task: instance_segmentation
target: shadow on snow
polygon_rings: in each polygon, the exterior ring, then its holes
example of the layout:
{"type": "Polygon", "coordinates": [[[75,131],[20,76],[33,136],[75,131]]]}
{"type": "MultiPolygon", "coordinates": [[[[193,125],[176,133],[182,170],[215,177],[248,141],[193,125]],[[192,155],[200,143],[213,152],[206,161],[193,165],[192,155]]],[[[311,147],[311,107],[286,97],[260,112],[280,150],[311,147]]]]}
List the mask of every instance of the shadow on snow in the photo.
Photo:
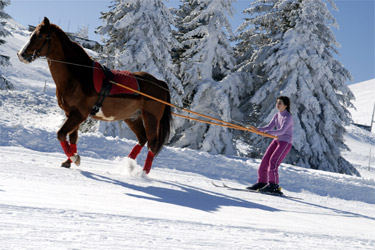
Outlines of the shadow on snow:
{"type": "Polygon", "coordinates": [[[168,182],[158,182],[160,183],[169,185],[178,188],[179,190],[153,186],[143,187],[134,185],[117,180],[90,172],[86,171],[79,171],[86,177],[94,180],[108,183],[121,186],[122,187],[145,193],[146,195],[126,194],[126,195],[142,199],[145,199],[153,201],[167,203],[209,212],[217,211],[220,207],[227,206],[232,206],[265,210],[272,212],[280,211],[279,209],[255,203],[245,200],[202,189],[188,185],[168,182]]]}

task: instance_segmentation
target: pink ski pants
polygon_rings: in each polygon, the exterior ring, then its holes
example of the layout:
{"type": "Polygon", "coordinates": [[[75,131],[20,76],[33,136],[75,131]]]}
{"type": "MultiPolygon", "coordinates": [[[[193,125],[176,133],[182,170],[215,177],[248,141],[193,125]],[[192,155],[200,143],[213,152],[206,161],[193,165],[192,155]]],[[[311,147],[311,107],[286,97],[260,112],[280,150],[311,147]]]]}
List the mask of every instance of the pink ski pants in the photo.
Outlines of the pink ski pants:
{"type": "Polygon", "coordinates": [[[258,171],[258,183],[267,183],[278,184],[279,182],[278,167],[289,152],[291,150],[292,144],[284,141],[273,140],[267,149],[263,157],[260,165],[258,171]]]}

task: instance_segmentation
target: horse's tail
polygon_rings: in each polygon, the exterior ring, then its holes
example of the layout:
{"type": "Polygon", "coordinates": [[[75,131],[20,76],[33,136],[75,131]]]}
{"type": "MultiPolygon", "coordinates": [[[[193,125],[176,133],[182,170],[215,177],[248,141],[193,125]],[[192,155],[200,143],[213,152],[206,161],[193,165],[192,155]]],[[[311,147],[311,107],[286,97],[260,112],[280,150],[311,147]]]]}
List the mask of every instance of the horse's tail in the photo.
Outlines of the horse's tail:
{"type": "MultiPolygon", "coordinates": [[[[157,144],[155,148],[155,156],[159,153],[162,148],[164,144],[166,144],[169,138],[171,129],[172,120],[172,115],[171,108],[169,105],[165,105],[164,112],[159,124],[157,140],[157,144]]],[[[170,103],[170,93],[171,92],[167,91],[167,97],[166,102],[170,103]]],[[[164,88],[168,88],[167,84],[163,81],[164,88]]]]}

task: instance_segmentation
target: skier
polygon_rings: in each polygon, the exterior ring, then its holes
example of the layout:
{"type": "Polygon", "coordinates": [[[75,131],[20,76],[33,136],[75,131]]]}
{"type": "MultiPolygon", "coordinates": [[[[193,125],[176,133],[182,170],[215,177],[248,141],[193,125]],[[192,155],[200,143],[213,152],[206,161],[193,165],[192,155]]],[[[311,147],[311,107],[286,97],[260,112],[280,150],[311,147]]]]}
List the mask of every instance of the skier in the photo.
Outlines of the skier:
{"type": "Polygon", "coordinates": [[[293,130],[293,119],[290,110],[290,99],[285,96],[278,96],[276,103],[276,107],[279,111],[273,117],[270,123],[266,126],[257,128],[251,127],[254,130],[267,133],[278,137],[278,139],[274,139],[268,147],[263,157],[258,170],[258,176],[257,183],[246,188],[250,190],[257,190],[261,192],[273,193],[282,195],[281,189],[278,184],[279,182],[278,167],[289,152],[292,146],[293,130]],[[277,130],[273,130],[275,126],[277,130]]]}

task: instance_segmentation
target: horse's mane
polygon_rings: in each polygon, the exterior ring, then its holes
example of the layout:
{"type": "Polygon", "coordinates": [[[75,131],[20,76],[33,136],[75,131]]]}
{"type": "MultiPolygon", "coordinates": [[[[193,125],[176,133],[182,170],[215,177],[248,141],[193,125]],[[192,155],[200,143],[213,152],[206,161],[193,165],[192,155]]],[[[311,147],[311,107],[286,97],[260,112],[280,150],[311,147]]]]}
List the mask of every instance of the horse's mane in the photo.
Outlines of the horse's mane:
{"type": "Polygon", "coordinates": [[[90,95],[94,90],[92,81],[93,69],[92,70],[93,65],[93,61],[83,48],[83,47],[76,42],[72,41],[64,31],[55,24],[51,24],[50,27],[51,31],[55,33],[58,37],[61,43],[65,58],[68,64],[67,65],[68,68],[73,77],[78,80],[79,83],[86,94],[90,95]]]}
{"type": "Polygon", "coordinates": [[[88,59],[92,60],[91,59],[90,57],[83,48],[83,47],[76,42],[71,40],[65,32],[58,26],[54,24],[51,24],[50,27],[53,32],[59,37],[64,49],[68,48],[70,48],[64,52],[67,53],[71,56],[79,58],[88,59]]]}

